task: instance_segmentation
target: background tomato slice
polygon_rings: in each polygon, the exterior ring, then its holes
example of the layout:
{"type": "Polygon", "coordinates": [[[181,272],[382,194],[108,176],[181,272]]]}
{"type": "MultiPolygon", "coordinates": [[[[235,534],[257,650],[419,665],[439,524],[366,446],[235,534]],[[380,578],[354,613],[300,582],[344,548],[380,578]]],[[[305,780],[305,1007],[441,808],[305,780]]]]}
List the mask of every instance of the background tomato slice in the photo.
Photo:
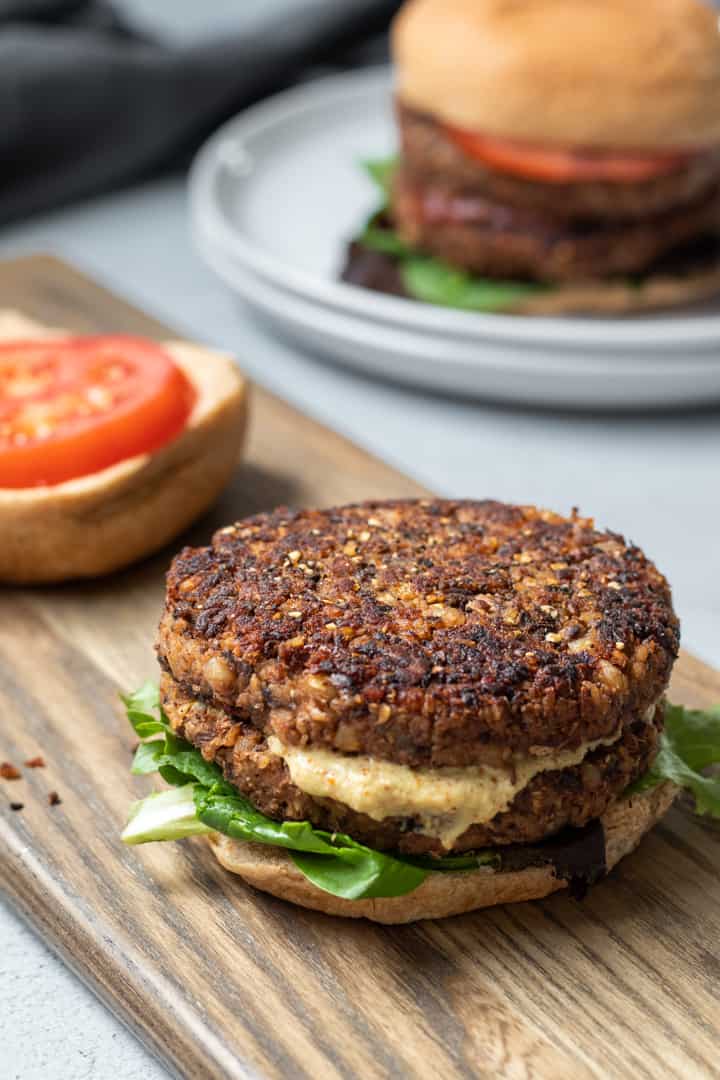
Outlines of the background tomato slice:
{"type": "Polygon", "coordinates": [[[0,343],[0,488],[22,488],[56,484],[93,473],[139,454],[155,451],[175,437],[186,427],[197,395],[191,383],[162,347],[146,340],[122,336],[105,336],[46,341],[0,343]]]}
{"type": "Polygon", "coordinates": [[[648,180],[676,171],[686,165],[693,155],[685,152],[641,153],[600,152],[549,147],[513,140],[486,136],[446,124],[447,135],[467,155],[499,171],[548,182],[565,183],[584,181],[600,181],[622,183],[648,180]]]}

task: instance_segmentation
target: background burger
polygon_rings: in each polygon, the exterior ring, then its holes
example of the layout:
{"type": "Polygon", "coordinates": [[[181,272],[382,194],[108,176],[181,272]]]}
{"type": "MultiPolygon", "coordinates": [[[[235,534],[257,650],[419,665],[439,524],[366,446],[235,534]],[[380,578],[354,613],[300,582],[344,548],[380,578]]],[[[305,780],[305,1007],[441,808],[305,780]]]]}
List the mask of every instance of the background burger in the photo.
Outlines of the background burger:
{"type": "Polygon", "coordinates": [[[461,307],[535,311],[618,310],[698,299],[720,287],[720,38],[715,11],[700,0],[654,0],[642,5],[626,0],[589,4],[581,0],[409,0],[395,20],[392,37],[396,74],[396,106],[401,146],[399,160],[373,172],[384,181],[387,205],[351,249],[345,280],[461,307]]]}

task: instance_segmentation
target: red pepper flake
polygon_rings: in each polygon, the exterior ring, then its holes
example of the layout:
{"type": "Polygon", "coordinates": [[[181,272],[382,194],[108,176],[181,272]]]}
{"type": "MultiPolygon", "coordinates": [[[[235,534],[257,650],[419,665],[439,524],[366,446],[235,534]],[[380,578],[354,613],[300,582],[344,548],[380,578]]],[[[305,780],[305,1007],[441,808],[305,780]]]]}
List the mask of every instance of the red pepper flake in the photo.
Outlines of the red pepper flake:
{"type": "Polygon", "coordinates": [[[61,799],[59,795],[56,791],[51,791],[48,795],[48,802],[50,806],[55,806],[61,804],[61,799]]]}
{"type": "Polygon", "coordinates": [[[19,770],[9,762],[2,762],[0,765],[0,777],[7,780],[15,780],[20,779],[21,775],[19,770]]]}
{"type": "Polygon", "coordinates": [[[10,802],[10,809],[13,811],[20,811],[24,809],[24,804],[20,802],[10,802]]]}
{"type": "Polygon", "coordinates": [[[24,766],[28,768],[43,768],[46,764],[44,758],[39,755],[30,759],[29,759],[24,762],[24,766]]]}

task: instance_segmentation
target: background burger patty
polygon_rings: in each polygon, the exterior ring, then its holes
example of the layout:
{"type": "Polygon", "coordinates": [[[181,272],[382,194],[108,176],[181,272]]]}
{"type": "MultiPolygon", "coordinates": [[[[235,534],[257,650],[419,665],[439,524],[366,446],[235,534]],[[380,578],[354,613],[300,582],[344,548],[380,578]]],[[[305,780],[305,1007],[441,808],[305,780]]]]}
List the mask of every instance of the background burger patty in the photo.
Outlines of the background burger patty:
{"type": "Polygon", "coordinates": [[[210,547],[182,550],[171,566],[158,644],[160,662],[183,686],[286,744],[312,745],[415,765],[464,765],[487,760],[492,750],[526,751],[531,745],[566,749],[611,734],[626,715],[640,715],[663,694],[678,647],[678,627],[666,581],[644,554],[615,534],[596,530],[591,520],[498,503],[431,499],[364,503],[327,510],[279,511],[244,520],[217,533],[210,547]]]}
{"type": "Polygon", "coordinates": [[[582,223],[541,216],[536,212],[488,202],[485,198],[463,198],[464,220],[452,220],[453,198],[446,192],[419,189],[401,167],[393,188],[392,216],[399,233],[410,246],[438,256],[459,267],[490,277],[528,278],[558,282],[604,278],[610,275],[642,273],[660,257],[700,236],[720,230],[720,190],[714,189],[701,200],[654,218],[635,221],[582,223]]]}
{"type": "Polygon", "coordinates": [[[397,104],[403,162],[412,180],[421,185],[439,184],[457,192],[481,195],[496,203],[539,210],[559,219],[635,220],[656,216],[693,203],[717,186],[720,180],[720,157],[717,153],[699,155],[684,169],[647,181],[627,183],[594,182],[554,183],[520,177],[490,169],[464,153],[447,135],[441,123],[429,116],[397,104]]]}
{"type": "MultiPolygon", "coordinates": [[[[310,797],[293,784],[283,759],[270,752],[264,735],[250,724],[239,722],[217,707],[195,699],[165,675],[161,685],[161,696],[164,708],[175,731],[202,751],[205,758],[220,765],[227,780],[248,798],[257,809],[276,820],[307,820],[319,828],[347,833],[355,839],[377,849],[401,851],[408,854],[443,853],[441,842],[422,833],[420,824],[412,817],[393,817],[377,821],[334,800],[310,797]]],[[[656,751],[659,717],[651,723],[644,720],[629,721],[617,743],[591,751],[578,766],[538,774],[515,798],[508,810],[495,816],[488,824],[471,826],[458,839],[451,850],[458,852],[489,846],[537,841],[568,825],[580,826],[601,815],[609,803],[646,770],[656,751]]]]}

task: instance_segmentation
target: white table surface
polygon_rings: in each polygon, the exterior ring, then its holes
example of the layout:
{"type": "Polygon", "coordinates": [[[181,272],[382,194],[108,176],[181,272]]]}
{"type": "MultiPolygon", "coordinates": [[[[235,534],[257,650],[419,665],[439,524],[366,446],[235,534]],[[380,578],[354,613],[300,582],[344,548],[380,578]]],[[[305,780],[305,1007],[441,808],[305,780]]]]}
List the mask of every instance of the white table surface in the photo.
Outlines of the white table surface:
{"type": "MultiPolygon", "coordinates": [[[[66,258],[185,333],[233,351],[249,375],[443,494],[535,502],[566,512],[573,504],[636,541],[652,555],[673,584],[686,647],[720,667],[720,635],[716,632],[720,601],[720,410],[672,416],[584,416],[542,413],[443,399],[372,381],[321,362],[265,335],[193,254],[187,233],[184,182],[172,177],[37,219],[28,224],[0,231],[0,257],[47,250],[66,258]]],[[[8,909],[0,907],[0,1075],[17,1080],[154,1080],[167,1074],[8,909]]]]}

